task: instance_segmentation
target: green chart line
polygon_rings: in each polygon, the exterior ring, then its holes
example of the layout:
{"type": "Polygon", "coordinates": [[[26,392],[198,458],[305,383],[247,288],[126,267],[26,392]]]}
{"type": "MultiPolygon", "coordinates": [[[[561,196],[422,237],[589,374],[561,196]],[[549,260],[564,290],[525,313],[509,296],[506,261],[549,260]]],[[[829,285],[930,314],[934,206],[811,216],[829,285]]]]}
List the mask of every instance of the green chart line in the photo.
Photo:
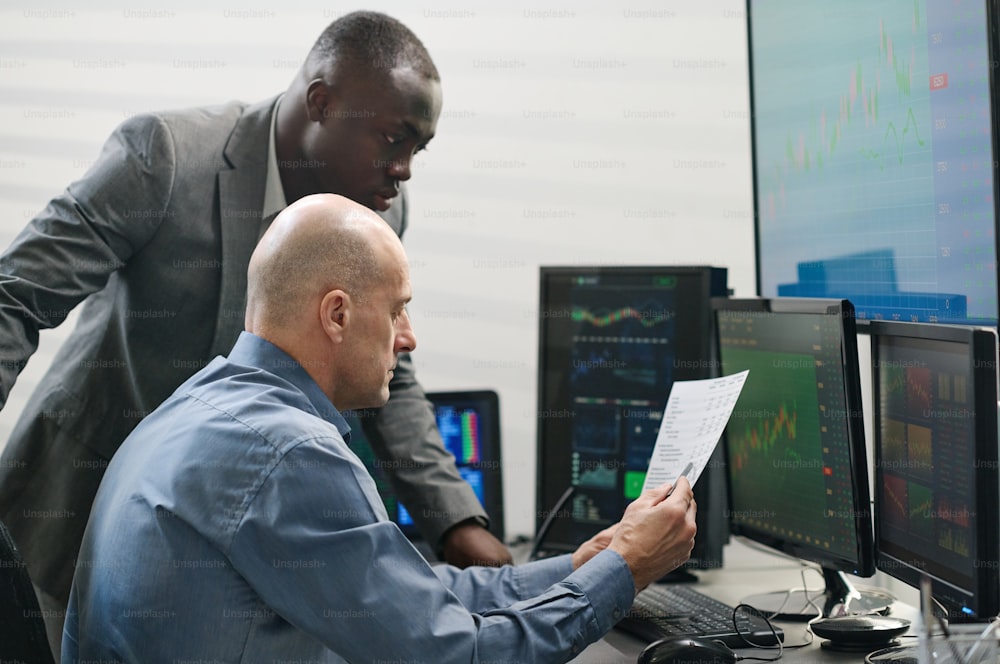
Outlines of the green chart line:
{"type": "Polygon", "coordinates": [[[573,309],[571,319],[575,322],[586,322],[596,327],[605,327],[629,319],[637,320],[642,326],[649,328],[668,320],[669,316],[664,315],[650,316],[648,311],[644,311],[628,306],[606,314],[598,316],[585,309],[573,309]]]}

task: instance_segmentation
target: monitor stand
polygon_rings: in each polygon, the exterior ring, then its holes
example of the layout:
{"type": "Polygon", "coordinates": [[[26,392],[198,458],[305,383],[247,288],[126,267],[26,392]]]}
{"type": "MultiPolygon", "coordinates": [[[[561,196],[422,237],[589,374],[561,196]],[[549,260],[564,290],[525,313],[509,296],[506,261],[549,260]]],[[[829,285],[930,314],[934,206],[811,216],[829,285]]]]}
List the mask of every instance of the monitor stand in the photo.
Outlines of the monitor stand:
{"type": "Polygon", "coordinates": [[[889,593],[874,589],[857,590],[851,584],[844,573],[822,567],[825,586],[823,590],[792,589],[749,596],[743,599],[742,603],[750,605],[773,619],[796,621],[809,620],[818,616],[827,617],[857,614],[887,613],[895,598],[889,593]]]}

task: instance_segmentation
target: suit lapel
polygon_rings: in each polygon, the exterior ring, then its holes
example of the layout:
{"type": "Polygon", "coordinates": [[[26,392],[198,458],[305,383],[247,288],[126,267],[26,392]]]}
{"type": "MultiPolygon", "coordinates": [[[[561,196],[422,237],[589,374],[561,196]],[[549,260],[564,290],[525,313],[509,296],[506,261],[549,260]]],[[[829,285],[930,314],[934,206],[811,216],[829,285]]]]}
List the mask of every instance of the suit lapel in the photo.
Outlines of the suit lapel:
{"type": "Polygon", "coordinates": [[[239,334],[244,328],[244,320],[248,261],[261,235],[272,219],[261,219],[265,186],[267,149],[271,114],[276,100],[272,99],[248,108],[235,126],[224,153],[233,168],[218,173],[219,207],[218,219],[221,237],[221,277],[218,312],[210,356],[227,355],[239,334]]]}
{"type": "MultiPolygon", "coordinates": [[[[232,168],[218,173],[219,195],[219,219],[221,238],[221,277],[219,306],[210,356],[227,355],[243,329],[246,304],[247,270],[249,259],[260,237],[276,215],[261,220],[267,168],[266,160],[271,118],[277,99],[273,98],[248,108],[235,125],[224,152],[232,168]]],[[[402,236],[407,224],[405,187],[399,198],[389,211],[380,214],[398,235],[402,236]]]]}

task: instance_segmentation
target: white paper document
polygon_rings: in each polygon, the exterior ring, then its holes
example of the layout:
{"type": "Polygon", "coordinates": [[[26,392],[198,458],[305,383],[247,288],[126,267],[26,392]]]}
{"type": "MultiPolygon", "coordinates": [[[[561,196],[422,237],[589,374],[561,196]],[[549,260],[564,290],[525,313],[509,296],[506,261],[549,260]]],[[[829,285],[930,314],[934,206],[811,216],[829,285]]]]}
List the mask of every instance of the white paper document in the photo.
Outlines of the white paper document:
{"type": "Polygon", "coordinates": [[[709,461],[735,406],[749,371],[711,379],[673,382],[642,490],[656,487],[668,482],[675,483],[683,474],[693,486],[709,461]]]}

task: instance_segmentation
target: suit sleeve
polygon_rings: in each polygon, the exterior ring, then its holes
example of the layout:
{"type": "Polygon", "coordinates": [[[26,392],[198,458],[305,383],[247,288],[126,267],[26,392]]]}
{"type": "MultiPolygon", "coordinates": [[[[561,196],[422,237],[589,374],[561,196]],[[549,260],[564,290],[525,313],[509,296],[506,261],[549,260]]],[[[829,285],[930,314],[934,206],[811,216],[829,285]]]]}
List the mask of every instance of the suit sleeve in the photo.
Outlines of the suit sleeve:
{"type": "Polygon", "coordinates": [[[109,138],[92,168],[47,205],[16,237],[0,258],[0,408],[4,405],[20,371],[37,348],[40,330],[59,326],[75,306],[92,293],[102,289],[115,271],[125,266],[130,257],[152,237],[164,217],[173,184],[174,145],[167,129],[160,120],[147,116],[128,119],[109,138]]]}
{"type": "MultiPolygon", "coordinates": [[[[384,408],[364,412],[362,426],[374,453],[378,456],[397,497],[407,508],[424,539],[436,546],[440,545],[443,534],[451,527],[469,519],[475,519],[485,526],[489,524],[488,517],[474,493],[458,473],[454,458],[446,449],[437,428],[432,407],[416,378],[413,364],[409,354],[401,355],[390,386],[390,399],[384,408]]],[[[408,226],[408,193],[404,184],[399,201],[385,216],[401,238],[408,226]]]]}
{"type": "Polygon", "coordinates": [[[412,361],[408,354],[400,355],[390,386],[390,399],[382,408],[365,414],[361,419],[363,428],[375,454],[379,457],[397,496],[406,507],[424,538],[437,547],[448,528],[469,519],[475,519],[488,526],[488,517],[474,492],[458,473],[454,458],[446,449],[437,427],[432,407],[416,378],[412,361]]]}

